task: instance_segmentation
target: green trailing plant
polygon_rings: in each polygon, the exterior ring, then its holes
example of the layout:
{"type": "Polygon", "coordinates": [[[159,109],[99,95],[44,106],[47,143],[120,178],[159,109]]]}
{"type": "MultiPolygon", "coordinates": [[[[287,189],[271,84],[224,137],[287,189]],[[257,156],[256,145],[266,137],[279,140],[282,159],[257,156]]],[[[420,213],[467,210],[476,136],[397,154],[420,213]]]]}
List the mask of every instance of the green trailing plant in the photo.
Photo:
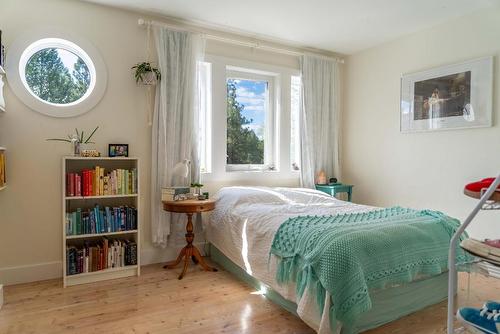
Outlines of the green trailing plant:
{"type": "Polygon", "coordinates": [[[191,183],[191,187],[194,188],[202,188],[203,186],[203,184],[197,183],[191,183]]]}
{"type": "Polygon", "coordinates": [[[81,144],[93,144],[95,143],[90,141],[93,136],[98,129],[99,127],[98,125],[90,134],[85,140],[84,132],[83,130],[79,131],[77,130],[79,129],[75,128],[75,134],[71,135],[67,135],[68,139],[64,138],[51,138],[45,140],[49,141],[59,141],[71,143],[73,142],[77,142],[81,144]]]}
{"type": "Polygon", "coordinates": [[[161,74],[158,68],[153,67],[151,63],[149,62],[143,62],[137,64],[132,67],[133,70],[135,70],[134,76],[136,81],[136,83],[142,82],[144,81],[144,77],[143,77],[146,73],[151,72],[155,73],[157,81],[161,80],[161,74]]]}

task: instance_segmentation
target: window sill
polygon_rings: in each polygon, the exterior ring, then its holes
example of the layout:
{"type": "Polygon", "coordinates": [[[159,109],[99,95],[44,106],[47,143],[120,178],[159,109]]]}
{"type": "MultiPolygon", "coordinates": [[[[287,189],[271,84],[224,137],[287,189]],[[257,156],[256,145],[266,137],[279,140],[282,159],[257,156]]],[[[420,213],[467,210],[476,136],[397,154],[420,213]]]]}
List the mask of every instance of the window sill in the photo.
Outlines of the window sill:
{"type": "Polygon", "coordinates": [[[263,169],[259,170],[253,169],[226,169],[226,173],[272,173],[278,173],[281,171],[277,170],[271,170],[263,169]]]}
{"type": "Polygon", "coordinates": [[[300,175],[297,173],[292,173],[288,171],[235,171],[227,172],[224,170],[218,171],[214,170],[209,174],[201,174],[201,183],[206,184],[204,185],[210,184],[214,189],[218,189],[222,186],[243,185],[278,186],[296,187],[299,186],[300,175]]]}
{"type": "Polygon", "coordinates": [[[273,169],[270,167],[275,165],[273,164],[243,164],[239,165],[227,164],[225,169],[226,173],[241,172],[279,172],[278,168],[272,167],[273,169]]]}

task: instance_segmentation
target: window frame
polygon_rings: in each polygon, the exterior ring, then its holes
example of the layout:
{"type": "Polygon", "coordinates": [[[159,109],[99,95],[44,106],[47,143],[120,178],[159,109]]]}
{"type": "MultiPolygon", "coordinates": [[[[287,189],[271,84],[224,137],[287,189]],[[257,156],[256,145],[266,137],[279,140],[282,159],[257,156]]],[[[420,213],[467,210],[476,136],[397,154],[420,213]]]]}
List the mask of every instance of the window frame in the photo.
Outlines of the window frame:
{"type": "MultiPolygon", "coordinates": [[[[231,66],[226,66],[226,77],[225,82],[227,87],[227,80],[232,79],[254,81],[264,81],[268,83],[265,109],[267,108],[266,113],[264,135],[264,164],[228,164],[226,159],[226,172],[251,171],[273,171],[277,170],[276,161],[277,150],[276,145],[276,110],[277,102],[275,96],[276,95],[275,88],[276,84],[275,83],[277,75],[276,73],[262,71],[262,70],[239,67],[231,66]]],[[[227,127],[226,129],[226,150],[227,148],[227,127]]],[[[227,97],[226,99],[226,109],[227,107],[227,97]]]]}
{"type": "Polygon", "coordinates": [[[55,117],[73,117],[87,112],[94,108],[102,98],[105,92],[107,84],[107,72],[105,64],[97,49],[89,42],[83,38],[68,31],[51,28],[52,29],[39,29],[35,31],[29,31],[19,36],[12,44],[9,49],[6,59],[6,70],[10,85],[15,95],[26,105],[33,110],[45,115],[55,117]],[[26,83],[25,72],[25,67],[27,62],[33,54],[40,50],[51,47],[56,48],[61,48],[73,53],[84,61],[91,72],[91,85],[85,94],[79,100],[66,104],[58,104],[45,101],[34,94],[26,83]]]}
{"type": "Polygon", "coordinates": [[[199,125],[199,133],[201,134],[198,139],[199,140],[200,160],[200,174],[210,174],[212,171],[212,159],[213,161],[212,148],[213,112],[212,108],[213,104],[212,99],[212,62],[200,61],[197,63],[198,91],[198,106],[200,114],[198,121],[199,125]],[[202,74],[201,68],[204,68],[204,73],[202,74]]]}
{"type": "Polygon", "coordinates": [[[279,65],[272,59],[246,54],[237,54],[231,50],[225,51],[208,49],[203,60],[212,64],[212,130],[211,173],[201,173],[201,181],[208,187],[225,185],[244,184],[249,185],[254,184],[275,186],[288,185],[299,186],[299,173],[291,171],[290,164],[290,116],[288,111],[290,107],[290,75],[300,75],[298,61],[296,66],[279,65]],[[266,73],[273,73],[277,74],[275,82],[275,99],[278,103],[275,111],[276,119],[276,154],[275,158],[276,170],[266,170],[226,171],[227,154],[226,139],[227,117],[226,105],[227,95],[226,74],[227,66],[258,69],[266,73]]]}
{"type": "Polygon", "coordinates": [[[300,135],[301,121],[302,95],[302,78],[300,73],[290,75],[290,95],[289,99],[290,107],[289,109],[290,113],[290,156],[289,154],[290,162],[289,167],[292,173],[300,173],[301,167],[301,151],[302,149],[300,145],[300,135]],[[295,154],[297,155],[298,165],[298,169],[293,169],[292,153],[292,134],[294,130],[292,119],[292,113],[293,115],[292,106],[292,92],[293,78],[298,78],[299,83],[298,112],[296,116],[297,118],[297,126],[298,130],[296,134],[296,141],[294,144],[293,148],[295,148],[295,154]]]}
{"type": "Polygon", "coordinates": [[[29,45],[23,52],[19,61],[19,74],[23,84],[26,89],[30,93],[37,99],[42,102],[54,106],[71,106],[80,103],[91,95],[97,79],[96,70],[93,62],[89,55],[84,50],[74,43],[65,39],[55,38],[45,38],[36,41],[29,45]],[[78,99],[72,102],[64,104],[53,103],[42,99],[32,91],[28,84],[26,76],[26,67],[30,59],[37,53],[46,49],[59,49],[67,51],[82,59],[89,71],[91,80],[88,88],[84,95],[83,95],[78,99]]]}

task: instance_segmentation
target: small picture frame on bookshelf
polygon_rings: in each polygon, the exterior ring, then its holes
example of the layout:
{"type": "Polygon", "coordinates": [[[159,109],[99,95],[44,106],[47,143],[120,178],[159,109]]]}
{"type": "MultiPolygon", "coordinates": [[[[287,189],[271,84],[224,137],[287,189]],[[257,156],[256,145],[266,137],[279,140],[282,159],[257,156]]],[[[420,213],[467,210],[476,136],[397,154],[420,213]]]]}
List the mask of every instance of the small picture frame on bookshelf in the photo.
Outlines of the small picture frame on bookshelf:
{"type": "Polygon", "coordinates": [[[111,157],[128,157],[129,155],[129,148],[128,144],[109,144],[108,147],[108,156],[111,157]]]}

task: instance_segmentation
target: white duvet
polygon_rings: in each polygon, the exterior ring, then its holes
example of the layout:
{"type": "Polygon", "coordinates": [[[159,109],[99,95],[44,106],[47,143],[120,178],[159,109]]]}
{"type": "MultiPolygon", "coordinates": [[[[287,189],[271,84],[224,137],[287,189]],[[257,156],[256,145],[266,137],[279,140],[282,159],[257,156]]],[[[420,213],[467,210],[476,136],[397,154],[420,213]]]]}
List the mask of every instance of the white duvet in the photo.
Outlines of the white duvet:
{"type": "MultiPolygon", "coordinates": [[[[304,322],[319,333],[332,333],[329,323],[328,311],[320,312],[317,306],[316,299],[305,292],[299,301],[295,295],[295,284],[278,285],[275,279],[276,270],[273,261],[268,265],[269,253],[274,236],[279,227],[288,218],[301,215],[332,215],[373,210],[375,208],[342,201],[315,190],[299,188],[234,187],[233,187],[227,187],[220,190],[216,195],[217,203],[207,226],[207,234],[208,240],[231,260],[247,272],[279,293],[286,299],[298,304],[297,313],[304,322]]],[[[325,310],[329,309],[330,296],[326,297],[325,310]]],[[[336,328],[334,332],[340,332],[340,328],[336,328]]]]}

